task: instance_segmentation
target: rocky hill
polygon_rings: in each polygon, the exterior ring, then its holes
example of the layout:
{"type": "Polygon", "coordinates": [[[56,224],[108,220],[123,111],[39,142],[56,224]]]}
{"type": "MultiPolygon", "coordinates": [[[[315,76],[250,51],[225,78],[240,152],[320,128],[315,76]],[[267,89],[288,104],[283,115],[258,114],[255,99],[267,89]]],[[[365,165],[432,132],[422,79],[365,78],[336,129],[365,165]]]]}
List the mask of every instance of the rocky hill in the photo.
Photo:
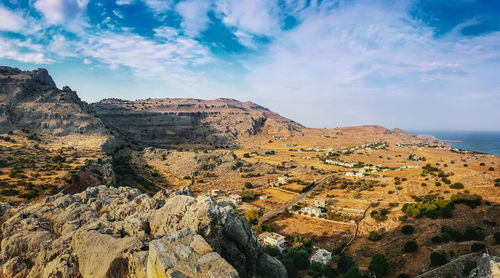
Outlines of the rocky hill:
{"type": "Polygon", "coordinates": [[[169,147],[181,144],[186,145],[197,145],[219,147],[234,145],[236,139],[261,133],[270,134],[277,134],[289,136],[299,132],[303,127],[299,124],[283,117],[263,107],[251,102],[241,102],[231,99],[202,100],[194,99],[166,99],[150,99],[131,101],[115,99],[106,99],[92,105],[98,115],[106,125],[114,128],[127,138],[131,138],[136,142],[146,146],[169,147]]]}
{"type": "Polygon", "coordinates": [[[1,242],[0,261],[0,277],[137,277],[228,277],[287,277],[286,270],[280,261],[264,253],[248,223],[237,215],[232,204],[215,202],[210,196],[193,197],[188,187],[178,192],[161,191],[152,197],[135,189],[125,187],[113,188],[99,186],[86,189],[81,193],[73,195],[59,194],[45,198],[42,202],[14,209],[5,203],[0,203],[1,242]]]}
{"type": "Polygon", "coordinates": [[[94,114],[91,107],[80,99],[77,94],[68,87],[64,87],[62,90],[57,88],[53,80],[45,69],[40,69],[29,71],[22,71],[16,68],[4,67],[0,67],[0,133],[4,133],[16,129],[26,129],[32,131],[47,133],[51,135],[62,136],[73,134],[108,134],[103,124],[94,114]]]}

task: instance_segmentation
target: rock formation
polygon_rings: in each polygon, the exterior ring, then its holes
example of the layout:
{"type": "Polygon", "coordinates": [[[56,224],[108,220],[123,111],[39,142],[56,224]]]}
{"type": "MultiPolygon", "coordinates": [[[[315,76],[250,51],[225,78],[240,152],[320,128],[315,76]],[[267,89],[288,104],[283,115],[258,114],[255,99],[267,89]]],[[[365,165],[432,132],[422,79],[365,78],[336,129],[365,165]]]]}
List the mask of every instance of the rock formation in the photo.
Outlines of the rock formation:
{"type": "Polygon", "coordinates": [[[77,94],[68,87],[65,87],[61,90],[57,88],[53,80],[45,69],[40,69],[29,71],[22,71],[16,68],[4,67],[0,67],[0,133],[4,133],[16,129],[27,129],[34,132],[43,132],[51,135],[62,136],[70,134],[108,134],[103,124],[95,115],[91,107],[80,99],[77,94]]]}
{"type": "Polygon", "coordinates": [[[283,117],[263,107],[251,102],[241,102],[231,99],[202,100],[194,99],[151,99],[130,101],[115,99],[106,99],[96,103],[92,104],[98,115],[107,126],[113,127],[119,132],[129,138],[133,138],[136,142],[146,146],[167,147],[183,144],[204,145],[223,147],[234,144],[234,140],[240,137],[255,135],[262,132],[267,133],[276,133],[289,135],[300,132],[303,127],[299,124],[283,117]]]}
{"type": "Polygon", "coordinates": [[[0,203],[0,221],[5,221],[1,227],[0,277],[215,277],[286,277],[286,270],[278,260],[264,253],[248,223],[238,215],[232,206],[223,207],[208,196],[193,197],[188,187],[175,193],[163,190],[151,197],[136,189],[124,187],[116,188],[97,186],[73,195],[59,194],[45,198],[42,202],[17,208],[10,208],[6,203],[0,203]]]}

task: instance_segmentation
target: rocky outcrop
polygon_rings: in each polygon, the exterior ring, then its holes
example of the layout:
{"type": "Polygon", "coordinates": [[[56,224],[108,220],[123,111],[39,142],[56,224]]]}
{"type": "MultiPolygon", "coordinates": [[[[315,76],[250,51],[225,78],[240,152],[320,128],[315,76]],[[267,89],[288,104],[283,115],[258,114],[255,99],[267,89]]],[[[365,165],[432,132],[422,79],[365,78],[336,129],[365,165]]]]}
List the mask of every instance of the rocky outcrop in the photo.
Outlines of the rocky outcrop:
{"type": "Polygon", "coordinates": [[[178,145],[196,145],[218,147],[224,147],[234,145],[237,138],[254,135],[261,133],[279,133],[288,136],[300,132],[302,126],[252,102],[241,102],[231,99],[202,100],[194,99],[168,99],[164,98],[130,101],[115,99],[106,99],[92,105],[98,115],[106,125],[112,127],[127,138],[132,138],[135,142],[146,146],[165,147],[170,147],[178,145]]]}
{"type": "Polygon", "coordinates": [[[104,124],[95,115],[91,107],[80,99],[77,94],[68,87],[64,87],[62,90],[57,88],[53,80],[45,69],[38,69],[30,71],[22,71],[16,68],[4,67],[0,67],[0,133],[4,133],[16,129],[25,129],[35,132],[44,133],[52,135],[61,136],[72,134],[92,134],[109,135],[109,132],[104,128],[104,124]]]}
{"type": "Polygon", "coordinates": [[[491,255],[484,253],[478,262],[478,266],[474,269],[471,272],[468,277],[471,278],[493,278],[500,277],[500,258],[491,255]]]}
{"type": "Polygon", "coordinates": [[[0,203],[2,217],[0,260],[0,277],[286,277],[286,271],[281,262],[263,253],[256,236],[246,221],[240,217],[231,206],[223,207],[208,196],[193,197],[188,187],[174,194],[164,190],[151,197],[135,189],[123,187],[117,188],[98,186],[73,195],[58,194],[47,198],[38,203],[12,210],[8,205],[0,203]]]}

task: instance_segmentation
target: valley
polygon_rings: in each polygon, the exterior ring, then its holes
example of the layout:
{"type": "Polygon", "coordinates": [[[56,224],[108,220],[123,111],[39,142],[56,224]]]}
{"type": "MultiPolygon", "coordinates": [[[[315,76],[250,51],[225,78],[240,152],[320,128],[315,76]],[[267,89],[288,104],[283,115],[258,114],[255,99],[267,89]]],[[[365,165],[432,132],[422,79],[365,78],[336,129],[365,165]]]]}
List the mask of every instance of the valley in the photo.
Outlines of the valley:
{"type": "Polygon", "coordinates": [[[276,246],[264,246],[264,252],[280,260],[287,269],[289,277],[321,276],[334,277],[330,269],[346,278],[353,267],[363,274],[369,274],[374,255],[383,254],[387,263],[386,277],[437,277],[433,269],[439,268],[440,277],[463,277],[464,264],[447,264],[465,256],[477,258],[486,250],[493,256],[500,256],[500,156],[453,149],[444,142],[431,136],[418,136],[399,129],[390,130],[379,126],[361,126],[326,129],[307,128],[254,103],[225,99],[208,100],[186,99],[150,99],[133,101],[108,99],[89,105],[81,101],[70,88],[59,90],[44,71],[24,72],[3,67],[0,71],[0,200],[16,207],[39,202],[56,193],[79,193],[93,186],[104,185],[116,194],[112,188],[131,187],[153,196],[162,192],[189,189],[196,198],[207,196],[222,206],[228,204],[247,221],[256,235],[273,232],[286,238],[286,250],[278,251],[276,246]],[[308,261],[318,249],[326,249],[332,258],[324,264],[308,261]],[[301,254],[306,254],[306,263],[299,263],[301,254]]]}

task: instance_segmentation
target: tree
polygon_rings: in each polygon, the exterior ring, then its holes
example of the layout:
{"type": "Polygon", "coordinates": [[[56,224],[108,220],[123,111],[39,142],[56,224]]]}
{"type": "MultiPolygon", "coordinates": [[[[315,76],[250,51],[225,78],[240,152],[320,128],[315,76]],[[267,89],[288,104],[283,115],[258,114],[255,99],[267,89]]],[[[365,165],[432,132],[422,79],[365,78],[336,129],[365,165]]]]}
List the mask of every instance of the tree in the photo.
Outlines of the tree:
{"type": "Polygon", "coordinates": [[[321,276],[323,272],[322,265],[320,262],[314,261],[312,262],[311,263],[311,267],[310,267],[313,272],[314,276],[321,276]]]}
{"type": "Polygon", "coordinates": [[[430,256],[431,265],[434,266],[440,266],[446,264],[447,261],[446,256],[443,252],[432,252],[430,256]]]}
{"type": "Polygon", "coordinates": [[[500,244],[500,232],[495,232],[493,236],[497,244],[500,244]]]}
{"type": "Polygon", "coordinates": [[[389,268],[389,263],[386,258],[383,254],[378,253],[373,256],[371,261],[369,265],[369,270],[376,275],[377,278],[386,276],[389,268]]]}
{"type": "Polygon", "coordinates": [[[381,236],[375,231],[371,231],[368,237],[369,240],[372,241],[377,241],[381,239],[381,236]]]}
{"type": "Polygon", "coordinates": [[[412,253],[417,251],[418,249],[418,245],[416,241],[409,241],[405,243],[403,250],[407,253],[412,253]]]}
{"type": "Polygon", "coordinates": [[[309,262],[308,257],[309,257],[308,253],[304,250],[300,250],[296,252],[293,257],[293,261],[298,270],[304,270],[308,268],[310,263],[309,262]]]}
{"type": "Polygon", "coordinates": [[[355,262],[354,261],[350,256],[342,255],[339,259],[337,265],[337,269],[340,273],[344,273],[348,271],[351,267],[355,266],[355,262]]]}
{"type": "Polygon", "coordinates": [[[471,251],[474,252],[478,252],[485,249],[487,247],[484,244],[475,242],[471,246],[471,251]]]}
{"type": "Polygon", "coordinates": [[[323,270],[323,273],[326,277],[331,278],[336,278],[338,275],[337,271],[333,268],[331,266],[327,265],[323,270]]]}
{"type": "Polygon", "coordinates": [[[468,259],[464,264],[464,268],[462,272],[463,275],[467,277],[468,277],[470,273],[473,269],[477,267],[477,262],[474,260],[468,259]]]}
{"type": "Polygon", "coordinates": [[[404,227],[403,225],[401,232],[406,235],[409,235],[413,233],[414,231],[414,229],[412,225],[405,225],[404,227]]]}
{"type": "Polygon", "coordinates": [[[250,182],[245,182],[244,184],[245,188],[249,188],[248,189],[252,188],[252,183],[250,182]]]}
{"type": "Polygon", "coordinates": [[[260,211],[256,209],[250,209],[246,211],[244,216],[247,221],[252,225],[256,225],[258,222],[261,215],[260,211]]]}
{"type": "Polygon", "coordinates": [[[345,273],[343,277],[346,278],[362,278],[362,276],[360,272],[359,271],[358,267],[354,266],[353,266],[345,273]]]}

